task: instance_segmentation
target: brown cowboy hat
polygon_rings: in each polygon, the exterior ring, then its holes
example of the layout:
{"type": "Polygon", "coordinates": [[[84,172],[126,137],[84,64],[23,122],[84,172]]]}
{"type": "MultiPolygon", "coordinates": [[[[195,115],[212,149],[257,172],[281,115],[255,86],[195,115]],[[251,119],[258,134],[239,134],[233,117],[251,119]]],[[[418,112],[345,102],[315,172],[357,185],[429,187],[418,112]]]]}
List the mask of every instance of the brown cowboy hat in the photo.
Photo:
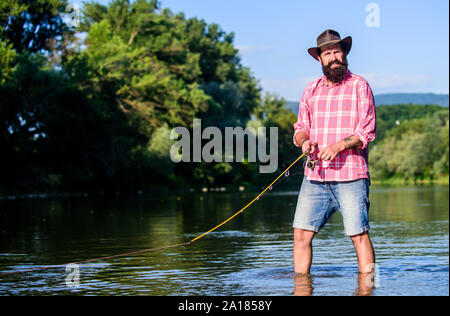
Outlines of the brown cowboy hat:
{"type": "Polygon", "coordinates": [[[338,43],[342,43],[342,46],[346,55],[349,53],[352,45],[352,40],[351,35],[341,40],[339,33],[333,30],[328,29],[319,35],[317,39],[317,47],[313,47],[308,49],[310,55],[317,60],[319,60],[318,57],[320,55],[319,50],[324,48],[330,46],[334,45],[338,43]]]}

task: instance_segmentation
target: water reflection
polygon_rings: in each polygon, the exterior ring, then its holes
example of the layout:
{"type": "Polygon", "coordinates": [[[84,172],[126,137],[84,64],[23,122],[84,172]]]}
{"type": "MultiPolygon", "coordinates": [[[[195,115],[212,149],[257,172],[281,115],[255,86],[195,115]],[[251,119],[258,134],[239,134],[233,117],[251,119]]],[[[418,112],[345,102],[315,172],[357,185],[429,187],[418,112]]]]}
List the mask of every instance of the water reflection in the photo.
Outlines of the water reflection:
{"type": "MultiPolygon", "coordinates": [[[[302,274],[294,273],[293,284],[294,282],[294,287],[293,296],[312,296],[314,293],[314,288],[313,284],[315,279],[313,278],[320,279],[320,276],[316,276],[309,274],[302,274]]],[[[372,296],[374,292],[376,283],[376,273],[357,273],[355,277],[357,282],[357,286],[353,293],[354,296],[372,296]]],[[[317,294],[320,295],[320,293],[317,294]]]]}
{"type": "Polygon", "coordinates": [[[358,286],[356,290],[354,295],[357,296],[370,296],[372,295],[375,288],[376,277],[375,273],[358,273],[357,277],[358,281],[358,286]]]}
{"type": "Polygon", "coordinates": [[[294,278],[294,293],[293,291],[294,296],[312,296],[313,292],[312,280],[312,276],[309,274],[303,274],[295,273],[294,278]]]}

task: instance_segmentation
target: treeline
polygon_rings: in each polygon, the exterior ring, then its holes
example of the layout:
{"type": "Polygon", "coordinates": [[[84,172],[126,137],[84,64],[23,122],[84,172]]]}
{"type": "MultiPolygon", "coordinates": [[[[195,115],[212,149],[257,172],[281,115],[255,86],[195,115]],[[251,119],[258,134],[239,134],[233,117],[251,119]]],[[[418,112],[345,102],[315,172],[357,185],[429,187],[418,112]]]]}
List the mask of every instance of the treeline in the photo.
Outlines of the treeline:
{"type": "Polygon", "coordinates": [[[434,105],[409,105],[377,106],[377,140],[371,145],[369,159],[372,177],[376,180],[416,181],[445,179],[448,183],[449,167],[449,109],[434,105]]]}
{"type": "Polygon", "coordinates": [[[257,177],[261,182],[256,163],[172,163],[169,156],[171,129],[177,126],[192,127],[194,117],[202,119],[202,127],[267,126],[280,125],[280,168],[298,154],[290,145],[291,125],[296,115],[283,108],[284,101],[272,95],[261,96],[261,88],[249,69],[241,64],[237,49],[233,45],[234,34],[225,32],[216,24],[208,24],[196,18],[186,19],[182,13],[175,14],[155,0],[116,0],[105,6],[95,2],[84,3],[79,26],[70,28],[63,19],[68,1],[52,0],[35,1],[11,0],[0,4],[0,89],[1,137],[0,191],[4,194],[58,190],[81,192],[149,191],[160,188],[185,189],[191,186],[202,186],[253,183],[257,177]],[[85,32],[86,38],[82,42],[75,32],[85,32]]]}
{"type": "MultiPolygon", "coordinates": [[[[241,64],[238,50],[233,46],[234,34],[225,32],[216,24],[174,13],[155,0],[114,0],[107,6],[94,2],[84,3],[79,26],[70,27],[63,20],[68,0],[44,0],[40,1],[10,0],[0,2],[0,146],[1,150],[0,173],[0,194],[7,194],[56,191],[81,192],[155,192],[163,190],[185,190],[204,187],[264,185],[273,178],[273,174],[260,174],[258,163],[243,162],[199,163],[172,163],[170,156],[170,131],[178,125],[192,129],[194,117],[202,119],[202,127],[215,126],[223,131],[225,127],[278,127],[278,150],[279,172],[288,166],[301,152],[292,144],[293,124],[298,117],[287,108],[285,100],[270,94],[263,95],[258,82],[249,69],[241,64]]],[[[379,134],[372,152],[377,163],[372,166],[377,177],[403,176],[408,177],[448,175],[448,153],[443,146],[446,140],[448,149],[448,115],[439,112],[442,108],[424,106],[414,117],[415,106],[379,107],[379,134]],[[385,155],[386,150],[425,156],[416,160],[419,165],[412,174],[405,172],[406,166],[383,165],[393,154],[385,155]],[[395,125],[394,116],[401,124],[395,125]]],[[[298,183],[298,178],[288,177],[285,182],[298,183]]]]}

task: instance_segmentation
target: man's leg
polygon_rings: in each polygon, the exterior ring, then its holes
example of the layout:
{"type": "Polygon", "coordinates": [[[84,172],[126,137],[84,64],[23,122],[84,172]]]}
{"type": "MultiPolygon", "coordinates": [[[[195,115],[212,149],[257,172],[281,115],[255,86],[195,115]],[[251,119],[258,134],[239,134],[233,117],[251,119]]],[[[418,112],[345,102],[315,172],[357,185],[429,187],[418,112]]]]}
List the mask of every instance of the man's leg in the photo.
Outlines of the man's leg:
{"type": "Polygon", "coordinates": [[[328,219],[335,211],[335,206],[330,197],[324,184],[316,181],[309,181],[304,179],[299,195],[293,224],[294,232],[294,245],[293,249],[294,265],[294,272],[300,274],[309,274],[312,260],[312,240],[316,233],[324,226],[328,219]]]}
{"type": "Polygon", "coordinates": [[[374,268],[375,260],[375,256],[373,248],[368,232],[367,231],[361,234],[352,236],[349,236],[353,242],[356,252],[358,260],[358,264],[360,273],[369,273],[373,272],[374,268]]]}
{"type": "Polygon", "coordinates": [[[344,182],[339,183],[333,186],[333,194],[341,212],[343,217],[345,232],[352,240],[357,254],[359,270],[362,273],[370,273],[374,270],[375,257],[373,247],[368,232],[370,228],[368,214],[370,205],[369,196],[369,187],[370,183],[368,179],[361,179],[356,181],[344,182]]]}
{"type": "Polygon", "coordinates": [[[294,265],[294,269],[295,273],[300,274],[309,274],[312,261],[312,241],[316,232],[301,229],[297,228],[294,228],[294,244],[293,251],[294,265]]]}

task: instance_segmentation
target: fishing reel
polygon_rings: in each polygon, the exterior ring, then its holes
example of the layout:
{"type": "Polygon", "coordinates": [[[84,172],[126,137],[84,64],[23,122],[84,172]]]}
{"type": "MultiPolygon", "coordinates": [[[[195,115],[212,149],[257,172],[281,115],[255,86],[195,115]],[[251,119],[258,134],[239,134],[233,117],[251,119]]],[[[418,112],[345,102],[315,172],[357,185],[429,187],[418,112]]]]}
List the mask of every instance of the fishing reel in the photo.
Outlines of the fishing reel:
{"type": "Polygon", "coordinates": [[[313,170],[318,163],[320,161],[316,160],[308,160],[306,163],[306,167],[307,167],[313,170]]]}
{"type": "Polygon", "coordinates": [[[312,170],[314,170],[314,169],[319,162],[318,160],[309,160],[304,163],[304,168],[306,167],[312,170]]]}

